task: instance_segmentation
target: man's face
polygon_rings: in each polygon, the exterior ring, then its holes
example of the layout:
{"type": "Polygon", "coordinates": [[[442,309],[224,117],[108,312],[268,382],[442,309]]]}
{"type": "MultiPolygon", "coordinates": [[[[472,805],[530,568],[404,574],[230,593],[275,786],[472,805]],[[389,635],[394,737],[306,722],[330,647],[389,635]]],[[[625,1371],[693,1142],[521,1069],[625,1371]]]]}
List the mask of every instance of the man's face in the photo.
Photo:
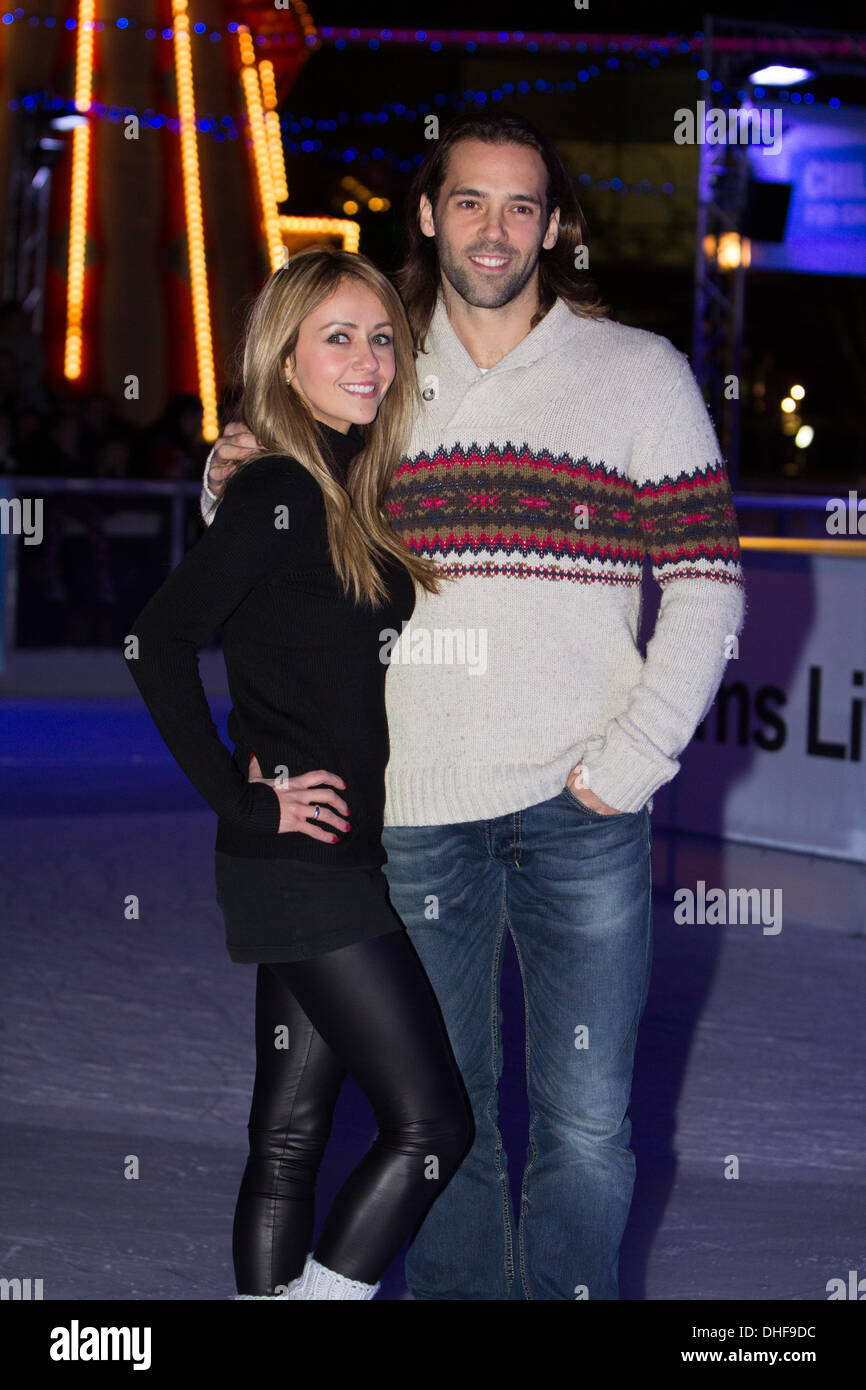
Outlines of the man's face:
{"type": "Polygon", "coordinates": [[[514,300],[537,273],[536,268],[540,251],[554,246],[558,233],[558,208],[548,220],[545,210],[546,168],[540,155],[533,149],[514,144],[496,145],[472,139],[458,141],[451,150],[435,212],[425,195],[420,199],[419,218],[422,233],[435,239],[441,271],[454,290],[471,306],[496,309],[514,300]]]}

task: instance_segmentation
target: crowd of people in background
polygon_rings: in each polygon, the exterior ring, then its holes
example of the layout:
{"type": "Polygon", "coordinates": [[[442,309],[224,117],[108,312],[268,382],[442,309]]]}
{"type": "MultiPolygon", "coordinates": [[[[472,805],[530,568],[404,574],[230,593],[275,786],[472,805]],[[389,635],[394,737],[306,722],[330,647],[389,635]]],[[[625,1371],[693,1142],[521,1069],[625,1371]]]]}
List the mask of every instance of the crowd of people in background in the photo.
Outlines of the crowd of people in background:
{"type": "MultiPolygon", "coordinates": [[[[203,410],[201,398],[191,393],[173,394],[156,420],[141,426],[121,417],[119,407],[107,393],[52,389],[47,385],[43,341],[19,303],[9,300],[0,303],[0,492],[9,492],[2,477],[101,480],[200,481],[210,445],[202,436],[203,410]]],[[[101,488],[68,490],[62,486],[44,489],[43,538],[36,554],[30,547],[18,547],[16,645],[113,645],[124,628],[124,613],[141,605],[141,589],[153,588],[167,562],[168,510],[161,541],[150,558],[140,555],[130,564],[129,538],[136,530],[116,533],[117,514],[129,514],[130,496],[101,488]]],[[[191,542],[189,515],[200,525],[197,500],[189,506],[184,544],[191,542]]],[[[221,428],[234,393],[227,387],[219,408],[221,428]]]]}
{"type": "Polygon", "coordinates": [[[199,480],[210,445],[202,437],[203,407],[198,395],[179,392],[170,398],[161,416],[149,425],[137,426],[119,418],[109,396],[99,393],[62,395],[46,388],[43,341],[30,328],[29,317],[14,300],[0,304],[0,473],[57,477],[168,480],[199,480]]]}

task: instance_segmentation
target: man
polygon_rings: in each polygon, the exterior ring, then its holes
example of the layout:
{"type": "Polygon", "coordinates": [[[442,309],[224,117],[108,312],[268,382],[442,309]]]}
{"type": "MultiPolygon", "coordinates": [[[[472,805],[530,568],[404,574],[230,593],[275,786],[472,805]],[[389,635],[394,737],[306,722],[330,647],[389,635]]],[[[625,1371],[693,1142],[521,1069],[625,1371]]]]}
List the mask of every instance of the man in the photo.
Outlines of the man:
{"type": "MultiPolygon", "coordinates": [[[[386,693],[391,743],[384,837],[390,894],[436,991],[473,1107],[477,1135],[473,1147],[418,1232],[405,1260],[408,1286],[417,1300],[618,1299],[618,1256],[635,1180],[628,1109],[636,1034],[648,990],[651,954],[650,812],[653,792],[677,774],[678,756],[709,709],[725,668],[725,638],[741,631],[745,602],[732,495],[712,424],[686,358],[665,338],[609,320],[579,262],[585,229],[568,177],[550,142],[518,115],[465,116],[452,123],[416,177],[410,197],[410,249],[398,282],[422,350],[416,366],[426,406],[387,499],[392,522],[410,548],[434,558],[457,579],[418,601],[412,623],[392,650],[386,693]],[[496,1105],[501,1059],[499,984],[505,926],[515,942],[525,988],[530,1139],[516,1240],[496,1105]],[[636,645],[645,554],[663,593],[644,661],[636,645]]],[[[217,443],[213,479],[255,442],[238,424],[217,443]]]]}

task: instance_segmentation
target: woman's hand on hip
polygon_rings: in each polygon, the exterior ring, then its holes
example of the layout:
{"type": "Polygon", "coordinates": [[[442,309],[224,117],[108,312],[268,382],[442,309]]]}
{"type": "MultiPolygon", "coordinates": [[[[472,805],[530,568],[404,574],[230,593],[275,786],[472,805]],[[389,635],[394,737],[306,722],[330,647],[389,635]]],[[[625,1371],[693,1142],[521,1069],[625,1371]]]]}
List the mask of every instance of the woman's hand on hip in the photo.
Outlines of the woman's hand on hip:
{"type": "Polygon", "coordinates": [[[272,787],[280,802],[279,834],[290,831],[304,833],[314,839],[334,843],[336,836],[318,827],[326,824],[342,831],[350,830],[348,805],[332,788],[345,788],[345,782],[336,775],[323,770],[309,772],[293,778],[263,779],[257,759],[252,755],[248,775],[249,782],[262,782],[272,787]],[[315,824],[308,823],[307,817],[315,814],[316,805],[321,808],[315,824]]]}

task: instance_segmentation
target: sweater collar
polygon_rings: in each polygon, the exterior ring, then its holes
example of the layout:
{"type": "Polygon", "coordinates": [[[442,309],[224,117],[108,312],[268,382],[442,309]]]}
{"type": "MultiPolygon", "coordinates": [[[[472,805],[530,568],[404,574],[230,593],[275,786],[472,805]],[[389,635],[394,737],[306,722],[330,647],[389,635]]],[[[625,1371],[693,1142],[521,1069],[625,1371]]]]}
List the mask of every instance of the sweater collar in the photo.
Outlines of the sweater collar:
{"type": "MultiPolygon", "coordinates": [[[[587,320],[573,313],[565,301],[558,297],[550,310],[536,327],[496,364],[484,373],[489,378],[496,373],[526,366],[558,348],[583,330],[587,320]]],[[[482,373],[454,331],[448,316],[443,295],[440,290],[427,338],[427,348],[466,381],[476,380],[482,373]]]]}

